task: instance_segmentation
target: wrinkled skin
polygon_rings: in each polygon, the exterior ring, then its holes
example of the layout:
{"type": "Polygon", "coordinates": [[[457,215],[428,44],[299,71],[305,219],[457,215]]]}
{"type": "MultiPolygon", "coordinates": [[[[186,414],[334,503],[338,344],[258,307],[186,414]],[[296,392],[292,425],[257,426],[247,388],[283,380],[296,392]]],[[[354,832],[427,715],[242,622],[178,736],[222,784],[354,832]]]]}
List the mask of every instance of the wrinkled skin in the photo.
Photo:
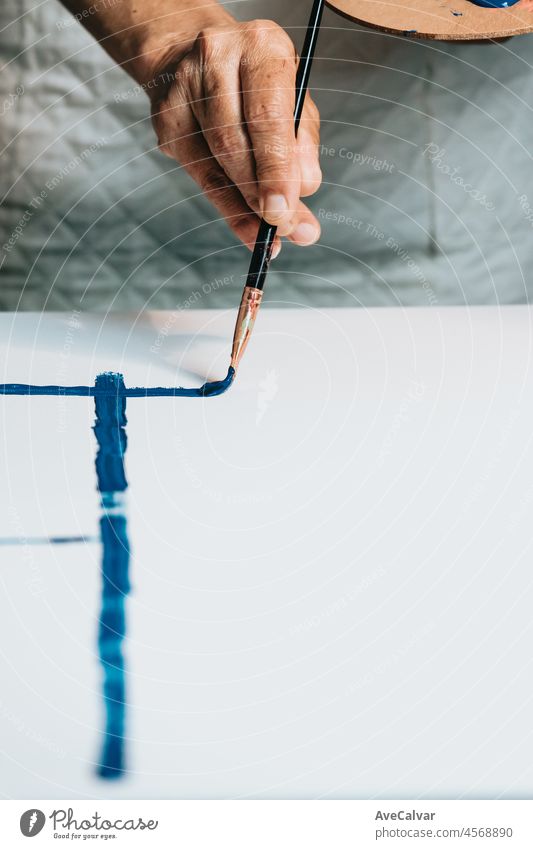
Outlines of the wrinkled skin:
{"type": "MultiPolygon", "coordinates": [[[[271,21],[257,20],[244,23],[233,22],[218,24],[201,30],[193,42],[185,47],[169,47],[153,69],[155,75],[165,73],[166,84],[148,91],[152,102],[152,118],[160,149],[185,167],[237,236],[248,246],[254,245],[260,215],[278,227],[278,234],[302,245],[311,244],[321,235],[318,221],[300,199],[314,193],[320,185],[321,175],[318,157],[319,115],[311,96],[307,95],[297,141],[294,136],[295,75],[297,59],[292,41],[283,29],[271,21]]],[[[279,237],[275,246],[275,254],[279,252],[279,237]]]]}

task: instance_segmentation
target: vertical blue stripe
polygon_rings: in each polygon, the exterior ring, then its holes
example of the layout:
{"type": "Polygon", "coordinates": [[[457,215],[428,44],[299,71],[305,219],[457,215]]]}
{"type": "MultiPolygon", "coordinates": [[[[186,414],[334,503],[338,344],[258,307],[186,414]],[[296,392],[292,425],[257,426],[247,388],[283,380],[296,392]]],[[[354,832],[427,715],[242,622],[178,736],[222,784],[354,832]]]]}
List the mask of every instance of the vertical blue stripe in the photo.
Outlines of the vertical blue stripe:
{"type": "Polygon", "coordinates": [[[124,465],[124,456],[127,445],[126,430],[126,399],[123,394],[124,384],[122,374],[105,373],[96,378],[96,388],[111,393],[95,396],[96,419],[94,430],[97,441],[96,470],[102,510],[100,522],[102,549],[102,600],[99,626],[98,645],[100,661],[103,668],[103,691],[105,715],[105,728],[103,744],[97,772],[103,779],[119,778],[125,770],[125,719],[126,707],[125,664],[123,652],[123,642],[126,632],[125,601],[130,589],[129,578],[130,551],[124,501],[124,493],[127,487],[124,465]]]}

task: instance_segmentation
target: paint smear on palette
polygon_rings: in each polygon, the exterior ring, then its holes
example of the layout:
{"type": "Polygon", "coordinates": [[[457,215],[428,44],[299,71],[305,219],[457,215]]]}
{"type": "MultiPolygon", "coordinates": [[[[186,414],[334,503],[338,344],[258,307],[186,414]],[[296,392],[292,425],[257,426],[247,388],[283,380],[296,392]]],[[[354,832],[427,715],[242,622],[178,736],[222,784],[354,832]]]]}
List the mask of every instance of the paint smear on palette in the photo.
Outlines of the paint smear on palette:
{"type": "Polygon", "coordinates": [[[469,0],[476,5],[487,8],[505,8],[513,6],[519,0],[469,0]]]}
{"type": "MultiPolygon", "coordinates": [[[[37,385],[13,383],[0,384],[0,395],[77,396],[85,396],[99,398],[118,397],[122,398],[145,397],[213,397],[225,393],[232,385],[235,375],[235,369],[230,366],[224,380],[208,382],[197,388],[171,387],[126,387],[122,378],[119,384],[109,385],[101,381],[99,376],[94,386],[77,386],[37,385]]],[[[113,373],[105,373],[109,376],[113,373]]]]}
{"type": "Polygon", "coordinates": [[[124,382],[121,374],[105,373],[97,377],[95,387],[99,391],[95,396],[96,419],[94,430],[97,440],[96,471],[102,511],[100,522],[102,549],[102,598],[98,639],[99,656],[103,671],[103,687],[105,719],[104,739],[97,771],[100,777],[108,779],[118,778],[124,773],[126,694],[123,643],[126,632],[125,601],[130,590],[129,575],[130,550],[124,501],[127,484],[124,467],[124,459],[127,443],[126,430],[126,399],[123,393],[124,382]]]}

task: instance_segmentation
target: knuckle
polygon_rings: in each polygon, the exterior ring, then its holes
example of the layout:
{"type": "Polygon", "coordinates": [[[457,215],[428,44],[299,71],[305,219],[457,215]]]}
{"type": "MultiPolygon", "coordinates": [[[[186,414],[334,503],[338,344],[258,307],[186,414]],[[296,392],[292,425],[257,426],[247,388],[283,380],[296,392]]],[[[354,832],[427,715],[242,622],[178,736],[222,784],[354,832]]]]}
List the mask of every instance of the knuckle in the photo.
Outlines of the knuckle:
{"type": "Polygon", "coordinates": [[[194,49],[195,53],[200,59],[202,65],[207,65],[215,59],[219,50],[220,40],[220,33],[215,27],[206,27],[199,31],[195,41],[194,49]]]}
{"type": "Polygon", "coordinates": [[[253,151],[258,169],[270,169],[274,170],[278,173],[283,170],[290,174],[292,170],[295,157],[299,151],[298,143],[296,139],[275,138],[268,134],[264,139],[260,139],[254,146],[253,151]]]}
{"type": "Polygon", "coordinates": [[[164,98],[157,103],[157,108],[154,110],[163,124],[171,122],[183,106],[187,104],[191,96],[187,91],[185,75],[181,67],[175,72],[174,81],[164,98]]]}
{"type": "Polygon", "coordinates": [[[269,53],[276,55],[281,55],[286,56],[288,52],[291,56],[295,53],[293,43],[286,31],[273,21],[266,19],[256,19],[246,24],[246,29],[253,42],[262,47],[268,47],[269,53]]]}
{"type": "Polygon", "coordinates": [[[230,129],[222,128],[214,128],[209,131],[209,144],[213,153],[217,155],[223,155],[232,158],[236,158],[243,154],[243,147],[230,129]]]}
{"type": "Polygon", "coordinates": [[[174,84],[173,89],[179,96],[183,91],[184,87],[194,74],[196,69],[196,63],[189,53],[180,61],[179,65],[174,74],[174,84]]]}
{"type": "Polygon", "coordinates": [[[249,22],[249,26],[252,31],[263,34],[270,39],[273,37],[281,41],[292,43],[290,38],[284,29],[272,20],[259,18],[249,22]]]}
{"type": "Polygon", "coordinates": [[[200,184],[203,191],[207,193],[212,192],[223,192],[228,190],[230,186],[228,178],[220,171],[216,168],[209,168],[201,175],[200,184]]]}
{"type": "Polygon", "coordinates": [[[263,179],[271,177],[277,179],[287,179],[294,175],[298,167],[295,147],[294,143],[285,144],[281,143],[267,143],[256,148],[254,154],[256,165],[256,170],[259,178],[263,179]]]}
{"type": "Polygon", "coordinates": [[[291,182],[293,178],[292,168],[287,167],[286,162],[269,159],[265,160],[261,160],[257,162],[257,175],[259,182],[281,182],[287,184],[291,182]]]}
{"type": "Polygon", "coordinates": [[[255,19],[246,23],[246,30],[254,34],[257,34],[261,36],[264,34],[268,34],[277,28],[276,24],[274,22],[267,19],[255,19]]]}
{"type": "Polygon", "coordinates": [[[216,34],[217,30],[214,28],[206,26],[199,30],[196,37],[195,43],[195,47],[200,47],[205,44],[211,44],[216,34]]]}
{"type": "Polygon", "coordinates": [[[256,130],[267,129],[266,125],[274,123],[286,123],[288,127],[293,118],[282,106],[282,105],[266,98],[256,98],[253,104],[249,105],[247,120],[248,125],[251,125],[251,128],[256,130]]]}

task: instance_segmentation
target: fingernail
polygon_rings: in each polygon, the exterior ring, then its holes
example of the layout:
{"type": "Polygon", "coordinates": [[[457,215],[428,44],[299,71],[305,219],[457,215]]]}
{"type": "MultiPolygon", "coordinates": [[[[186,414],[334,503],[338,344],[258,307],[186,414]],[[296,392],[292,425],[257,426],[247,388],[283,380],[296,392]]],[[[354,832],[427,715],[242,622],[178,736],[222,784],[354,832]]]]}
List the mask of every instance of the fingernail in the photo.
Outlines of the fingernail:
{"type": "Polygon", "coordinates": [[[283,218],[289,210],[286,198],[280,194],[268,194],[263,206],[263,216],[269,220],[275,221],[283,218]]]}
{"type": "Polygon", "coordinates": [[[282,247],[281,242],[278,242],[274,244],[272,251],[272,259],[276,259],[280,252],[282,247]]]}
{"type": "Polygon", "coordinates": [[[317,227],[309,223],[302,222],[291,232],[290,237],[291,239],[301,245],[308,245],[313,243],[318,239],[320,232],[317,227]]]}

